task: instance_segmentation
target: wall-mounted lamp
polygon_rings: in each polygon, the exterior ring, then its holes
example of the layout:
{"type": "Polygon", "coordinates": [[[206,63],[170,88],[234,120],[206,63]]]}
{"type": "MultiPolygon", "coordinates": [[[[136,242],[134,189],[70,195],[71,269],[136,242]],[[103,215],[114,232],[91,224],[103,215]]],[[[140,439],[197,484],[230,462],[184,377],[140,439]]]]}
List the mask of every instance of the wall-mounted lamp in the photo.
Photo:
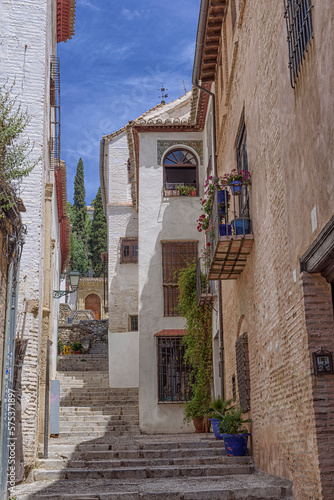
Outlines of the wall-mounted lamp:
{"type": "Polygon", "coordinates": [[[58,299],[64,296],[66,296],[76,291],[79,285],[80,278],[80,274],[79,271],[74,270],[69,273],[70,281],[70,286],[71,290],[54,290],[53,293],[53,298],[58,299]]]}

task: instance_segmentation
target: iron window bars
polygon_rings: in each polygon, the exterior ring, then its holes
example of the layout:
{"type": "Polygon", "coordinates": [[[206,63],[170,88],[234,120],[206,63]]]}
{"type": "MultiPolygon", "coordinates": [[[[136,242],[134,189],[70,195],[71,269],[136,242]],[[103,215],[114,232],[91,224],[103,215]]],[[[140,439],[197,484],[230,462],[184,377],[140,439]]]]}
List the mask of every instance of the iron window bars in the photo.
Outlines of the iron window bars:
{"type": "Polygon", "coordinates": [[[60,60],[55,56],[50,56],[50,124],[51,128],[50,139],[50,166],[51,170],[56,170],[60,169],[60,138],[61,134],[60,111],[60,60]]]}
{"type": "Polygon", "coordinates": [[[312,6],[310,0],[284,0],[284,16],[286,20],[287,32],[287,39],[289,50],[289,62],[288,66],[290,71],[290,83],[292,88],[294,88],[304,59],[305,59],[305,54],[308,50],[307,47],[313,37],[311,12],[312,6]]]}
{"type": "Polygon", "coordinates": [[[182,337],[169,337],[158,337],[158,395],[159,402],[184,402],[189,400],[190,396],[190,392],[188,376],[188,368],[184,361],[185,348],[182,344],[182,337]]]}

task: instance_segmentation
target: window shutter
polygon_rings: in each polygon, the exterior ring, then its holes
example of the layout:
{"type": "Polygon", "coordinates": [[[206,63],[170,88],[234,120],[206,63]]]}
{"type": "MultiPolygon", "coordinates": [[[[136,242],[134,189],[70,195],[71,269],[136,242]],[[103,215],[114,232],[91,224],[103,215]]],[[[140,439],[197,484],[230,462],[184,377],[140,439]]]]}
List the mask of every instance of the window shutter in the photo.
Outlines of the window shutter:
{"type": "Polygon", "coordinates": [[[238,388],[240,405],[243,409],[243,412],[246,412],[250,410],[250,377],[249,360],[248,341],[248,337],[246,333],[239,337],[236,343],[236,354],[237,376],[238,388]]]}

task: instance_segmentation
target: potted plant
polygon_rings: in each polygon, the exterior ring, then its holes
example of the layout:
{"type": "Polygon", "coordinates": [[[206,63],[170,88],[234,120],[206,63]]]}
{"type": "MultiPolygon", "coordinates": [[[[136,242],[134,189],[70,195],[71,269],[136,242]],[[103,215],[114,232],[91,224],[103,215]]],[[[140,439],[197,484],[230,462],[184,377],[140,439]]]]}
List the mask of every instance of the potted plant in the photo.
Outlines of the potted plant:
{"type": "Polygon", "coordinates": [[[208,405],[204,400],[200,400],[195,397],[189,401],[185,404],[184,409],[184,423],[188,423],[193,422],[195,429],[195,433],[201,433],[208,432],[210,423],[208,417],[208,412],[209,410],[208,405]]]}
{"type": "Polygon", "coordinates": [[[73,354],[81,354],[82,352],[83,347],[81,342],[75,342],[71,343],[71,350],[73,354]]]}
{"type": "Polygon", "coordinates": [[[233,409],[228,410],[222,418],[219,427],[219,431],[223,436],[226,454],[234,456],[242,456],[246,454],[247,446],[247,442],[249,434],[247,429],[243,425],[243,424],[252,422],[250,419],[243,419],[242,416],[243,409],[231,408],[233,409]]]}
{"type": "Polygon", "coordinates": [[[221,434],[219,430],[219,426],[221,422],[223,417],[225,416],[226,412],[234,408],[233,404],[235,400],[234,398],[224,401],[219,395],[218,398],[214,398],[212,401],[211,406],[209,410],[209,419],[211,423],[213,432],[217,440],[218,439],[223,439],[223,434],[221,434]]]}
{"type": "Polygon", "coordinates": [[[223,187],[229,185],[231,190],[232,194],[237,195],[241,194],[242,185],[251,186],[251,178],[249,172],[244,170],[238,171],[234,168],[231,172],[221,177],[220,181],[220,185],[223,187]]]}
{"type": "Polygon", "coordinates": [[[180,190],[182,195],[185,196],[190,196],[191,194],[191,188],[192,190],[191,186],[185,185],[184,186],[180,186],[180,190]]]}

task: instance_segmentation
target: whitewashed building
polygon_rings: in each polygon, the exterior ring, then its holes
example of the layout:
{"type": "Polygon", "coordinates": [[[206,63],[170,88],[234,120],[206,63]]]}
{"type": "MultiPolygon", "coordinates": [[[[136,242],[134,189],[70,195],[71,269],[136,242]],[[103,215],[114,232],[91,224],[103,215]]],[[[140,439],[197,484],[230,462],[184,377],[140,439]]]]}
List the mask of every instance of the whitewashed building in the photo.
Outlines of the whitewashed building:
{"type": "Polygon", "coordinates": [[[28,230],[22,255],[18,303],[18,327],[20,335],[29,340],[23,368],[22,384],[23,388],[22,404],[23,436],[25,456],[25,465],[33,464],[37,455],[38,445],[43,443],[44,431],[46,368],[46,348],[48,339],[55,353],[51,358],[51,377],[55,367],[57,343],[58,302],[53,299],[53,290],[59,289],[60,273],[68,257],[69,243],[69,223],[66,208],[66,168],[60,164],[60,84],[59,61],[56,56],[57,43],[71,38],[74,32],[75,0],[42,0],[38,2],[21,2],[15,6],[11,0],[2,0],[0,16],[0,85],[12,86],[12,93],[21,104],[23,110],[27,110],[31,120],[24,133],[33,148],[29,159],[37,165],[22,184],[20,195],[27,211],[21,215],[28,230]]]}
{"type": "Polygon", "coordinates": [[[168,104],[162,103],[115,133],[103,137],[101,144],[100,170],[102,197],[108,224],[109,280],[109,329],[110,383],[111,387],[139,387],[140,428],[143,432],[151,433],[185,432],[190,430],[183,422],[183,403],[187,396],[187,373],[182,361],[181,339],[186,332],[184,318],[180,317],[177,308],[177,287],[175,281],[175,271],[197,258],[204,241],[204,234],[197,231],[197,220],[201,212],[200,200],[212,153],[212,135],[206,129],[205,120],[208,124],[212,117],[208,96],[195,90],[168,104]]]}

